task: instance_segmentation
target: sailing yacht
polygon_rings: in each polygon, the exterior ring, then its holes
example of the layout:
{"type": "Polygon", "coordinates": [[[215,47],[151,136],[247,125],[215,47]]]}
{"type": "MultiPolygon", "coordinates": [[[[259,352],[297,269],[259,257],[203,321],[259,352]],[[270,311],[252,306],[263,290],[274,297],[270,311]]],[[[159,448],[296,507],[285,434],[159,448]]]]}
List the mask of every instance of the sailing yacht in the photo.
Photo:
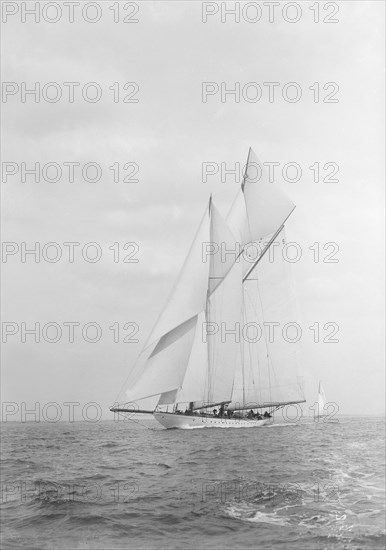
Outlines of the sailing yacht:
{"type": "Polygon", "coordinates": [[[319,381],[318,392],[318,411],[316,417],[316,419],[322,418],[328,415],[324,414],[324,410],[326,403],[326,398],[324,390],[322,386],[321,381],[319,381]]]}
{"type": "Polygon", "coordinates": [[[296,320],[296,300],[291,280],[290,265],[280,250],[286,244],[285,223],[296,206],[268,177],[254,152],[250,148],[241,186],[226,218],[222,217],[211,196],[188,253],[171,293],[127,379],[120,397],[110,411],[117,413],[151,413],[164,428],[260,427],[270,422],[274,411],[287,405],[305,402],[301,380],[298,375],[298,355],[296,342],[282,331],[296,320]]]}

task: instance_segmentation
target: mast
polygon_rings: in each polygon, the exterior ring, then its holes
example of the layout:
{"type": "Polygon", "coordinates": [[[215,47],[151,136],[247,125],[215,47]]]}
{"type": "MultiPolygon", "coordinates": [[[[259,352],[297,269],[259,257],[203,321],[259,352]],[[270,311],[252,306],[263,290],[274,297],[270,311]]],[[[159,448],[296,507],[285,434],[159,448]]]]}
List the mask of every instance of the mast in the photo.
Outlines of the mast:
{"type": "MultiPolygon", "coordinates": [[[[206,402],[209,406],[210,402],[210,396],[212,384],[211,369],[211,344],[210,346],[211,339],[207,337],[207,379],[206,398],[206,402]]],[[[209,273],[208,286],[206,299],[205,310],[205,318],[208,327],[208,325],[210,318],[210,271],[209,273]]],[[[212,193],[209,199],[209,214],[210,220],[212,215],[212,193]]],[[[212,223],[210,223],[210,241],[212,241],[212,223]]],[[[205,402],[205,395],[204,397],[204,404],[205,402]]]]}
{"type": "MultiPolygon", "coordinates": [[[[211,347],[210,345],[211,339],[207,337],[207,380],[206,397],[206,401],[209,405],[210,401],[210,395],[212,383],[211,370],[211,347]]],[[[208,327],[210,316],[210,306],[209,289],[208,287],[207,300],[206,298],[205,319],[208,327]]],[[[205,396],[204,401],[205,403],[205,396]]]]}
{"type": "MultiPolygon", "coordinates": [[[[244,406],[246,401],[245,394],[245,355],[244,350],[245,352],[244,346],[243,339],[241,339],[241,357],[242,379],[242,390],[243,406],[244,406]]],[[[244,296],[244,287],[242,290],[242,314],[243,322],[245,322],[245,317],[244,296]]]]}

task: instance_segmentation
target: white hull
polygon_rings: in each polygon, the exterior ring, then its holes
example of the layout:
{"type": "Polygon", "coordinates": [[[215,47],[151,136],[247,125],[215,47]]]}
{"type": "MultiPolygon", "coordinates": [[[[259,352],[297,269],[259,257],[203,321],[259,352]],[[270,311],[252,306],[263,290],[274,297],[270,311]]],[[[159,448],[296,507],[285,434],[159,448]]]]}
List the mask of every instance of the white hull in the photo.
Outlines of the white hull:
{"type": "Polygon", "coordinates": [[[196,415],[188,415],[171,413],[154,412],[153,415],[156,420],[163,426],[168,429],[187,429],[210,428],[244,428],[261,427],[267,424],[271,419],[256,420],[240,419],[219,418],[196,415]]]}

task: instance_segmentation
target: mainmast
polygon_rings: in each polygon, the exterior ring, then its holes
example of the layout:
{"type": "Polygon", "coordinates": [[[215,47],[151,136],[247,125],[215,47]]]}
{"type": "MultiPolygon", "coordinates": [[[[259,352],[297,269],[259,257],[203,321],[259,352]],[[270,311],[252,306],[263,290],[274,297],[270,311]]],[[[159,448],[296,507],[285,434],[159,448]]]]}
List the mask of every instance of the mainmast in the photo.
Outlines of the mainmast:
{"type": "MultiPolygon", "coordinates": [[[[206,336],[207,352],[207,379],[206,398],[206,402],[209,406],[211,397],[212,382],[211,369],[212,360],[211,356],[212,346],[210,345],[211,339],[206,336]]],[[[206,298],[205,313],[206,326],[207,328],[210,318],[210,300],[211,280],[210,273],[209,273],[207,294],[206,298]]],[[[211,217],[212,215],[212,193],[209,199],[209,204],[210,230],[210,243],[212,240],[212,233],[213,233],[211,217]]],[[[204,398],[204,404],[205,402],[205,396],[204,398]]]]}

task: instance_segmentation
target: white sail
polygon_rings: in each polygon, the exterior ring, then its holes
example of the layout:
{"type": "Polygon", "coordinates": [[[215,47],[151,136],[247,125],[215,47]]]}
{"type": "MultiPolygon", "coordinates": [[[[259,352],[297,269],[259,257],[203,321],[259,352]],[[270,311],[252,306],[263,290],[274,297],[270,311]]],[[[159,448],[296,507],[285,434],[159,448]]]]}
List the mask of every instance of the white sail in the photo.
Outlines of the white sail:
{"type": "Polygon", "coordinates": [[[173,289],[148,339],[146,347],[156,341],[165,334],[205,309],[207,293],[210,262],[203,262],[203,250],[204,244],[210,240],[210,225],[209,206],[207,206],[200,224],[190,249],[173,289]]]}
{"type": "Polygon", "coordinates": [[[326,403],[326,399],[324,390],[321,384],[321,382],[319,382],[318,395],[318,416],[322,416],[324,413],[324,408],[326,403]]]}
{"type": "Polygon", "coordinates": [[[212,200],[211,206],[210,241],[209,248],[212,252],[210,256],[209,285],[209,294],[210,296],[223,281],[231,269],[235,262],[240,262],[240,254],[241,250],[240,241],[235,238],[228,225],[219,212],[212,200]]]}
{"type": "Polygon", "coordinates": [[[205,312],[201,312],[198,316],[195,336],[188,364],[182,386],[177,393],[174,401],[170,401],[170,403],[176,402],[180,403],[201,402],[205,394],[205,389],[207,381],[208,365],[208,356],[207,345],[203,333],[206,321],[205,312]]]}
{"type": "Polygon", "coordinates": [[[227,222],[232,232],[244,245],[251,242],[261,243],[263,239],[277,231],[284,223],[296,206],[274,182],[269,181],[269,174],[252,149],[250,148],[247,161],[243,185],[239,191],[227,217],[227,222]]]}
{"type": "Polygon", "coordinates": [[[211,206],[211,218],[210,263],[207,304],[206,310],[199,318],[197,332],[183,386],[177,397],[177,402],[193,402],[193,408],[200,407],[205,405],[230,401],[231,397],[235,367],[240,355],[240,343],[239,336],[242,293],[242,267],[239,256],[239,246],[226,223],[212,201],[211,206]]]}
{"type": "MultiPolygon", "coordinates": [[[[292,286],[291,265],[283,258],[280,247],[272,247],[273,255],[268,252],[263,256],[244,284],[244,316],[242,337],[243,351],[242,349],[243,361],[236,378],[231,408],[243,407],[254,404],[264,405],[297,402],[304,400],[301,382],[298,376],[298,345],[296,341],[301,337],[301,326],[297,323],[295,294],[292,286]]],[[[285,243],[284,228],[273,242],[281,244],[285,243]]]]}
{"type": "Polygon", "coordinates": [[[197,322],[197,315],[205,309],[207,293],[210,262],[202,262],[203,243],[208,242],[210,238],[210,227],[209,206],[207,206],[186,259],[171,293],[148,339],[146,344],[128,378],[125,400],[134,401],[151,396],[174,391],[181,387],[188,363],[193,343],[197,322]]]}
{"type": "Polygon", "coordinates": [[[155,346],[151,346],[142,353],[143,360],[139,362],[129,378],[128,383],[128,389],[126,392],[126,401],[133,402],[152,396],[176,390],[181,387],[190,356],[197,324],[197,316],[195,316],[180,325],[162,337],[155,346]]]}
{"type": "Polygon", "coordinates": [[[237,193],[226,218],[226,222],[235,238],[243,245],[252,241],[253,239],[249,227],[246,208],[245,197],[242,188],[240,188],[237,193]]]}
{"type": "Polygon", "coordinates": [[[241,262],[236,262],[221,284],[210,297],[207,310],[207,334],[209,366],[208,373],[207,393],[205,397],[206,403],[217,403],[226,402],[231,400],[235,371],[235,367],[240,360],[241,347],[240,342],[240,331],[242,307],[242,266],[241,262]]]}

